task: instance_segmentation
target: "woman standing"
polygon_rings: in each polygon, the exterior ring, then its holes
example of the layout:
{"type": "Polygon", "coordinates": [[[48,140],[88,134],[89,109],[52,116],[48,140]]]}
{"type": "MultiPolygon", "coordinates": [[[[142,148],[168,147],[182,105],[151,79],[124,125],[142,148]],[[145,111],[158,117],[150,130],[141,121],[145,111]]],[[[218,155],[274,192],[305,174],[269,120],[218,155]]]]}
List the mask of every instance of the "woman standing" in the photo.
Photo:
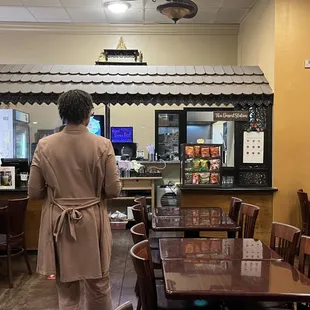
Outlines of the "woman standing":
{"type": "Polygon", "coordinates": [[[109,279],[109,268],[111,253],[112,239],[110,225],[106,208],[103,203],[106,198],[118,197],[121,188],[112,145],[109,140],[89,133],[87,128],[93,108],[92,99],[86,92],[78,90],[71,90],[61,95],[58,102],[59,115],[67,124],[63,131],[40,140],[34,155],[29,178],[29,193],[30,199],[45,199],[42,211],[38,250],[38,257],[37,272],[44,275],[56,274],[60,310],[78,309],[80,302],[80,282],[84,281],[85,293],[85,305],[80,305],[83,310],[111,310],[112,306],[109,279]]]}

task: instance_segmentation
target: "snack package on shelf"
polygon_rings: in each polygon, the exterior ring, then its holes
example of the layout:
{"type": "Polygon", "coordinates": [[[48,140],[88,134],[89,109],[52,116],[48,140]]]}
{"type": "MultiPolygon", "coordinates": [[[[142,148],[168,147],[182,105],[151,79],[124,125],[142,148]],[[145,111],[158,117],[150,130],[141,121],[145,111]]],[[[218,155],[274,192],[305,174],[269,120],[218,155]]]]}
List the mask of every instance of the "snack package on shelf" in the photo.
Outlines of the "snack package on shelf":
{"type": "Polygon", "coordinates": [[[210,154],[212,158],[219,157],[220,155],[220,151],[218,146],[211,146],[210,149],[210,154]]]}
{"type": "Polygon", "coordinates": [[[193,180],[192,184],[200,184],[200,174],[198,173],[193,173],[193,180]]]}
{"type": "Polygon", "coordinates": [[[201,149],[201,157],[204,158],[209,158],[210,156],[210,148],[205,146],[202,146],[201,149]]]}
{"type": "Polygon", "coordinates": [[[213,184],[219,184],[219,173],[211,173],[210,179],[210,183],[213,184]]]}
{"type": "Polygon", "coordinates": [[[194,159],[192,162],[192,168],[194,172],[195,172],[199,171],[200,167],[201,160],[199,159],[194,159]]]}
{"type": "Polygon", "coordinates": [[[210,171],[219,171],[220,165],[220,159],[212,159],[214,160],[210,160],[210,171]]]}
{"type": "Polygon", "coordinates": [[[186,146],[185,149],[185,153],[188,158],[193,158],[194,156],[194,147],[192,146],[186,146]]]}
{"type": "Polygon", "coordinates": [[[210,182],[210,173],[206,172],[208,173],[200,173],[201,184],[209,184],[210,182]]]}
{"type": "Polygon", "coordinates": [[[194,148],[194,157],[199,158],[200,158],[201,154],[200,151],[201,147],[199,145],[195,145],[194,148]]]}
{"type": "Polygon", "coordinates": [[[185,173],[185,184],[192,184],[192,173],[185,173]]]}
{"type": "Polygon", "coordinates": [[[200,165],[201,171],[209,171],[209,161],[204,159],[201,159],[200,161],[200,165]]]}

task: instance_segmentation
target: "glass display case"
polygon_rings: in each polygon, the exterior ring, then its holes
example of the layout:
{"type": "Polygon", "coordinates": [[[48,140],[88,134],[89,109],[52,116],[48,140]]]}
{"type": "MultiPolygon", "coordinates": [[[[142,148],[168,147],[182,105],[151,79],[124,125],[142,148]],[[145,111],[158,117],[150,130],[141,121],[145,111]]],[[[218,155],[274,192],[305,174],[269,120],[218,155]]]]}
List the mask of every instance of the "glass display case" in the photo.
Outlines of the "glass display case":
{"type": "Polygon", "coordinates": [[[221,186],[222,170],[222,144],[182,144],[181,149],[181,180],[183,186],[202,186],[219,187],[221,186]]]}

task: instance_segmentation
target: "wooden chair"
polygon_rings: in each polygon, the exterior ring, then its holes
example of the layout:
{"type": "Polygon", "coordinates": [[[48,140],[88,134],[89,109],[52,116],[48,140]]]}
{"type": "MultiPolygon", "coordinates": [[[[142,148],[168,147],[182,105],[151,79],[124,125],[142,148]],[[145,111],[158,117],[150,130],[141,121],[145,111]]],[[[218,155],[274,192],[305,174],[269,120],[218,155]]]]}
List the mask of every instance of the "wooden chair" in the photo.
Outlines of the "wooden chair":
{"type": "Polygon", "coordinates": [[[306,260],[309,259],[310,255],[310,237],[308,236],[302,236],[301,238],[299,256],[299,262],[298,269],[301,273],[305,274],[309,279],[310,277],[310,270],[309,266],[306,274],[306,260]]]}
{"type": "Polygon", "coordinates": [[[0,208],[0,216],[1,220],[0,231],[0,257],[5,257],[7,261],[7,266],[9,282],[9,287],[12,288],[13,286],[12,261],[12,258],[23,255],[25,260],[28,272],[31,276],[32,272],[28,258],[26,247],[26,243],[24,230],[24,226],[27,206],[28,202],[28,198],[23,199],[9,200],[7,207],[0,208]]]}
{"type": "Polygon", "coordinates": [[[137,274],[139,287],[140,299],[141,297],[142,310],[164,310],[162,309],[171,310],[176,309],[183,310],[190,310],[194,307],[184,301],[169,300],[165,298],[164,286],[162,282],[156,282],[154,274],[154,269],[151,260],[151,253],[149,244],[148,240],[144,240],[137,244],[132,247],[130,251],[130,254],[132,258],[135,270],[137,274]]]}
{"type": "Polygon", "coordinates": [[[302,224],[302,228],[301,230],[303,235],[310,236],[310,204],[307,193],[301,189],[297,191],[300,207],[301,216],[302,224]]]}
{"type": "Polygon", "coordinates": [[[270,244],[270,248],[277,252],[285,261],[294,266],[294,262],[296,251],[298,246],[301,233],[300,229],[290,225],[274,222],[273,221],[272,226],[270,244]]]}
{"type": "MultiPolygon", "coordinates": [[[[232,197],[231,200],[229,209],[229,213],[228,214],[231,219],[236,223],[238,223],[240,209],[241,207],[242,200],[234,197],[232,197]]],[[[228,232],[227,236],[229,237],[227,238],[235,238],[236,236],[236,232],[228,232]]]]}
{"type": "Polygon", "coordinates": [[[239,221],[240,230],[239,231],[239,238],[253,238],[254,236],[255,227],[260,208],[256,206],[250,204],[244,203],[242,203],[240,212],[239,221]]]}
{"type": "Polygon", "coordinates": [[[130,302],[128,302],[124,303],[123,305],[121,305],[117,308],[114,310],[133,310],[133,306],[132,305],[130,302]]]}
{"type": "MultiPolygon", "coordinates": [[[[133,226],[130,230],[134,244],[137,244],[142,241],[147,240],[146,231],[145,226],[143,222],[142,222],[133,226]]],[[[151,250],[151,254],[153,267],[154,269],[161,270],[161,262],[160,255],[158,250],[151,250]]],[[[141,309],[141,302],[139,293],[139,289],[138,280],[137,280],[135,288],[135,292],[138,298],[138,302],[137,309],[141,309]]],[[[162,277],[163,276],[159,277],[162,278],[162,277]]]]}
{"type": "Polygon", "coordinates": [[[140,204],[133,206],[132,209],[133,215],[136,223],[143,223],[144,225],[147,239],[149,239],[150,245],[152,249],[157,249],[158,251],[159,245],[159,239],[157,238],[149,238],[148,229],[147,231],[148,224],[145,222],[147,222],[145,219],[145,214],[143,208],[140,204]]]}
{"type": "Polygon", "coordinates": [[[231,219],[236,223],[238,223],[239,214],[242,202],[242,200],[234,197],[232,197],[231,200],[229,210],[229,214],[228,214],[231,219]]]}
{"type": "MultiPolygon", "coordinates": [[[[130,229],[130,230],[134,244],[136,244],[142,241],[147,240],[146,231],[144,223],[139,223],[135,225],[130,229]]],[[[151,253],[152,261],[154,269],[161,269],[161,262],[160,257],[159,250],[153,250],[152,248],[151,253]]]]}

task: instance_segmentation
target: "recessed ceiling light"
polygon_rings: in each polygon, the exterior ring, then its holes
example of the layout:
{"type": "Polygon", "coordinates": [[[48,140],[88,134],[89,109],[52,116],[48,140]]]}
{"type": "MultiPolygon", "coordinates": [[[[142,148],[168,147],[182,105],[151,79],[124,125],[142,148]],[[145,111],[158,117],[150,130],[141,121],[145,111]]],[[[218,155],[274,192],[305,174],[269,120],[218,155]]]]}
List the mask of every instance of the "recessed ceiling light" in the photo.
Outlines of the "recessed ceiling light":
{"type": "Polygon", "coordinates": [[[129,9],[129,4],[127,2],[121,1],[113,1],[115,2],[110,2],[106,3],[107,8],[112,12],[115,13],[123,13],[129,9]]]}
{"type": "Polygon", "coordinates": [[[33,123],[34,125],[38,124],[38,122],[34,121],[33,123]]]}

